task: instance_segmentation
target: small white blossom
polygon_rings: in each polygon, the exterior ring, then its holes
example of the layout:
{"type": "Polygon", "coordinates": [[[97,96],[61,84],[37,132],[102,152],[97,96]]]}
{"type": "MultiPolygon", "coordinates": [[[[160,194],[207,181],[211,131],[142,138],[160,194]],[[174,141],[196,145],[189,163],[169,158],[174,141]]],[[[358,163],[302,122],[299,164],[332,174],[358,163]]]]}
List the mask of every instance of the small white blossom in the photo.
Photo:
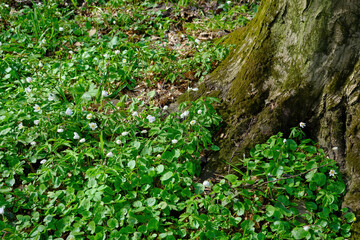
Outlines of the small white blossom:
{"type": "Polygon", "coordinates": [[[37,125],[39,124],[40,120],[34,120],[34,124],[37,125]]]}
{"type": "Polygon", "coordinates": [[[113,24],[116,24],[116,21],[114,19],[113,24]]]}
{"type": "Polygon", "coordinates": [[[133,118],[134,117],[138,116],[138,112],[136,111],[135,110],[132,114],[133,118]]]}
{"type": "Polygon", "coordinates": [[[65,112],[65,114],[70,116],[71,114],[72,116],[73,112],[70,108],[67,108],[65,112]]]}
{"type": "Polygon", "coordinates": [[[150,123],[152,123],[156,121],[156,118],[154,116],[150,115],[149,115],[146,117],[150,123]]]}
{"type": "Polygon", "coordinates": [[[211,187],[211,183],[207,180],[206,179],[203,183],[203,186],[206,188],[210,188],[211,187]]]}
{"type": "Polygon", "coordinates": [[[300,122],[299,126],[302,128],[306,127],[306,123],[302,122],[300,122]]]}
{"type": "Polygon", "coordinates": [[[83,138],[79,140],[80,143],[84,143],[86,141],[85,138],[83,138]]]}
{"type": "Polygon", "coordinates": [[[44,44],[46,44],[46,39],[45,38],[40,41],[44,44]]]}
{"type": "Polygon", "coordinates": [[[202,110],[198,110],[197,112],[198,114],[202,114],[202,110]]]}
{"type": "Polygon", "coordinates": [[[175,144],[179,141],[176,139],[174,139],[170,141],[174,144],[175,144]]]}
{"type": "Polygon", "coordinates": [[[337,174],[335,170],[334,171],[333,169],[329,171],[329,176],[333,177],[334,176],[337,174]]]}
{"type": "Polygon", "coordinates": [[[30,144],[30,145],[35,146],[36,144],[35,140],[34,142],[33,140],[30,144]]]}
{"type": "Polygon", "coordinates": [[[72,55],[74,52],[70,50],[69,53],[70,54],[72,55]]]}
{"type": "Polygon", "coordinates": [[[196,124],[196,120],[192,120],[191,122],[190,120],[190,125],[195,125],[196,124]]]}
{"type": "Polygon", "coordinates": [[[106,157],[113,157],[113,153],[111,152],[110,152],[106,154],[106,157]]]}
{"type": "Polygon", "coordinates": [[[155,157],[160,158],[162,156],[159,154],[155,157]]]}
{"type": "Polygon", "coordinates": [[[59,27],[59,31],[63,31],[64,30],[63,27],[59,27]]]}
{"type": "Polygon", "coordinates": [[[147,130],[142,130],[141,133],[143,134],[147,133],[147,130]]]}
{"type": "Polygon", "coordinates": [[[89,113],[89,115],[88,113],[86,117],[89,121],[91,119],[93,115],[91,114],[93,113],[89,113]]]}
{"type": "Polygon", "coordinates": [[[305,225],[307,226],[303,226],[303,228],[306,232],[307,231],[311,228],[310,227],[309,225],[305,225]]]}
{"type": "Polygon", "coordinates": [[[122,62],[125,63],[127,62],[126,59],[122,59],[122,62]]]}
{"type": "Polygon", "coordinates": [[[89,123],[89,127],[93,130],[95,130],[97,128],[97,124],[95,123],[89,123]]]}
{"type": "Polygon", "coordinates": [[[229,5],[233,2],[230,1],[225,2],[229,5]]]}
{"type": "Polygon", "coordinates": [[[120,51],[119,50],[115,50],[114,54],[115,52],[115,56],[116,55],[120,54],[120,51]]]}
{"type": "Polygon", "coordinates": [[[287,139],[285,139],[284,138],[283,143],[286,143],[287,141],[287,139]]]}
{"type": "Polygon", "coordinates": [[[166,104],[163,108],[163,110],[167,110],[168,108],[168,106],[166,104]]]}
{"type": "Polygon", "coordinates": [[[41,109],[39,105],[38,104],[34,104],[36,105],[32,108],[34,108],[34,112],[38,112],[41,113],[41,109]]]}
{"type": "Polygon", "coordinates": [[[332,149],[333,151],[337,151],[338,149],[338,147],[333,147],[332,149]]]}
{"type": "Polygon", "coordinates": [[[64,132],[64,129],[60,128],[56,130],[58,131],[56,132],[60,133],[64,132]]]}
{"type": "Polygon", "coordinates": [[[122,136],[125,136],[129,134],[129,132],[125,131],[126,132],[122,132],[122,136]]]}
{"type": "Polygon", "coordinates": [[[120,145],[121,144],[121,140],[117,139],[119,140],[116,140],[116,144],[120,145]]]}
{"type": "Polygon", "coordinates": [[[195,39],[195,43],[199,45],[201,44],[201,41],[199,39],[195,39]]]}
{"type": "Polygon", "coordinates": [[[23,128],[23,123],[21,121],[18,126],[19,129],[23,129],[24,127],[23,128]]]}
{"type": "Polygon", "coordinates": [[[104,58],[108,58],[108,54],[104,54],[104,56],[103,54],[104,58]]]}
{"type": "Polygon", "coordinates": [[[74,139],[79,139],[80,137],[77,132],[74,132],[73,140],[74,139]]]}
{"type": "Polygon", "coordinates": [[[104,90],[102,92],[102,96],[105,97],[109,96],[108,95],[108,92],[104,90]]]}
{"type": "Polygon", "coordinates": [[[25,88],[25,91],[28,95],[30,93],[32,89],[30,87],[26,87],[28,88],[25,88]]]}
{"type": "Polygon", "coordinates": [[[53,101],[54,99],[54,95],[50,93],[48,97],[48,101],[53,101]]]}
{"type": "Polygon", "coordinates": [[[45,162],[48,160],[44,159],[40,161],[40,165],[41,164],[47,163],[45,162]]]}
{"type": "Polygon", "coordinates": [[[32,82],[32,78],[31,77],[27,77],[26,80],[26,82],[31,83],[32,82]]]}
{"type": "Polygon", "coordinates": [[[189,115],[189,111],[184,111],[180,116],[180,118],[183,118],[188,116],[189,115]]]}
{"type": "Polygon", "coordinates": [[[3,206],[1,207],[0,208],[0,214],[4,214],[4,211],[5,207],[3,206]]]}
{"type": "Polygon", "coordinates": [[[41,68],[43,67],[43,65],[40,61],[38,66],[41,68]]]}

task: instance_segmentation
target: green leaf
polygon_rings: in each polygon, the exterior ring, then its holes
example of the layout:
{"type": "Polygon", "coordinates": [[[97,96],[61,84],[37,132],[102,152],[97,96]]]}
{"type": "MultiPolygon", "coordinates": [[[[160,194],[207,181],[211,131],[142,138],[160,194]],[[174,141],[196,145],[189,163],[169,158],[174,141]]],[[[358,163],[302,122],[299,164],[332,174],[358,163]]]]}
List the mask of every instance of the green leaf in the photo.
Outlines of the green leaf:
{"type": "Polygon", "coordinates": [[[108,227],[109,227],[113,229],[117,228],[118,226],[118,220],[114,218],[112,218],[108,220],[107,223],[108,227]]]}
{"type": "Polygon", "coordinates": [[[170,171],[166,173],[160,178],[161,181],[165,181],[169,179],[173,176],[173,172],[170,171]]]}
{"type": "Polygon", "coordinates": [[[313,202],[306,202],[305,205],[308,211],[309,210],[310,211],[317,210],[317,205],[313,202]]]}
{"type": "Polygon", "coordinates": [[[134,169],[136,165],[136,161],[134,160],[132,160],[127,163],[129,164],[127,164],[130,169],[134,169]]]}
{"type": "Polygon", "coordinates": [[[164,165],[158,165],[156,168],[156,170],[158,173],[159,174],[163,172],[164,170],[164,165]]]}
{"type": "Polygon", "coordinates": [[[276,209],[276,208],[271,205],[267,205],[266,208],[266,215],[269,217],[273,216],[276,209]]]}
{"type": "Polygon", "coordinates": [[[205,189],[203,185],[204,184],[198,183],[196,183],[194,187],[195,187],[195,194],[198,194],[196,195],[203,193],[205,189]]]}
{"type": "Polygon", "coordinates": [[[297,227],[293,229],[291,233],[295,240],[296,239],[302,239],[306,238],[309,233],[308,232],[304,230],[305,229],[301,227],[297,227]]]}
{"type": "Polygon", "coordinates": [[[159,228],[159,221],[154,218],[151,218],[148,223],[148,229],[149,231],[156,230],[159,228]]]}
{"type": "Polygon", "coordinates": [[[146,199],[147,206],[151,207],[155,205],[156,203],[156,199],[154,198],[150,198],[146,199]]]}
{"type": "Polygon", "coordinates": [[[313,183],[314,181],[317,185],[317,186],[321,187],[321,186],[325,185],[326,181],[326,179],[327,179],[325,174],[323,173],[315,173],[312,179],[313,183]]]}
{"type": "Polygon", "coordinates": [[[230,175],[226,175],[224,178],[226,179],[231,183],[235,182],[238,178],[237,176],[233,174],[228,174],[230,175]]]}

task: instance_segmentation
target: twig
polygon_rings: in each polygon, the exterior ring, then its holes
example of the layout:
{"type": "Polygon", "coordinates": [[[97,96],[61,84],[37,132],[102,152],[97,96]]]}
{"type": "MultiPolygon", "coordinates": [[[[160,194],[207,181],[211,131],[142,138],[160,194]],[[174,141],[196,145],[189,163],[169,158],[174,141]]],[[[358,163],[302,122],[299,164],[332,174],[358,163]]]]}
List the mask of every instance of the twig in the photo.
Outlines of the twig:
{"type": "Polygon", "coordinates": [[[247,130],[243,138],[239,143],[237,146],[237,147],[233,153],[229,161],[228,171],[228,175],[230,172],[231,162],[235,154],[239,148],[239,147],[249,132],[250,130],[250,128],[254,121],[254,118],[252,118],[250,122],[247,130]]]}

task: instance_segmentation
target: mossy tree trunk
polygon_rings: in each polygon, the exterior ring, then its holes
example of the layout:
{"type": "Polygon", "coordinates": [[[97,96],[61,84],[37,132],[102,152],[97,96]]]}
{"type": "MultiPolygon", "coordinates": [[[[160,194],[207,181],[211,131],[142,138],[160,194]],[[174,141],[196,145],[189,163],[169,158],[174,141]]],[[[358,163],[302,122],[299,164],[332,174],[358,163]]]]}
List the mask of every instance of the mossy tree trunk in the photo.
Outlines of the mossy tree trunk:
{"type": "Polygon", "coordinates": [[[286,132],[303,121],[307,124],[305,131],[307,135],[315,139],[329,152],[329,156],[337,160],[346,174],[349,188],[345,204],[360,212],[360,103],[359,99],[360,75],[360,0],[262,0],[258,14],[247,27],[237,30],[225,39],[225,43],[237,44],[228,57],[202,84],[197,95],[210,95],[218,97],[223,101],[220,110],[226,125],[223,133],[219,140],[222,149],[209,165],[219,172],[224,172],[223,160],[228,161],[236,148],[236,144],[241,144],[232,161],[234,162],[245,153],[256,143],[262,143],[270,136],[280,131],[286,132]],[[331,149],[338,146],[337,152],[331,149]]]}

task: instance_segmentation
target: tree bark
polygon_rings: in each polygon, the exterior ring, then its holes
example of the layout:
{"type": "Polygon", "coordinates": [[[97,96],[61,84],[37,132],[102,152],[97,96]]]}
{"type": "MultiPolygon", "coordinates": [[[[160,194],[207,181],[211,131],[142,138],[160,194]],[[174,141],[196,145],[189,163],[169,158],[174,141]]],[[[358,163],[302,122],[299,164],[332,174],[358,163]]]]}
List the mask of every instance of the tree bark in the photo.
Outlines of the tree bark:
{"type": "Polygon", "coordinates": [[[343,206],[348,206],[360,213],[360,150],[360,105],[359,98],[360,76],[360,0],[262,0],[257,16],[244,28],[239,29],[231,34],[223,42],[237,45],[227,58],[200,86],[196,96],[205,95],[218,97],[223,101],[219,109],[224,119],[225,125],[222,136],[218,139],[221,149],[210,161],[210,167],[221,173],[227,170],[226,164],[221,164],[222,161],[229,161],[236,148],[236,144],[241,144],[232,161],[241,158],[254,144],[264,142],[270,136],[280,131],[288,133],[291,127],[297,126],[301,122],[306,122],[305,133],[319,142],[320,146],[329,152],[329,156],[337,160],[346,176],[348,184],[348,191],[343,206]],[[331,149],[338,146],[337,151],[331,149]]]}

